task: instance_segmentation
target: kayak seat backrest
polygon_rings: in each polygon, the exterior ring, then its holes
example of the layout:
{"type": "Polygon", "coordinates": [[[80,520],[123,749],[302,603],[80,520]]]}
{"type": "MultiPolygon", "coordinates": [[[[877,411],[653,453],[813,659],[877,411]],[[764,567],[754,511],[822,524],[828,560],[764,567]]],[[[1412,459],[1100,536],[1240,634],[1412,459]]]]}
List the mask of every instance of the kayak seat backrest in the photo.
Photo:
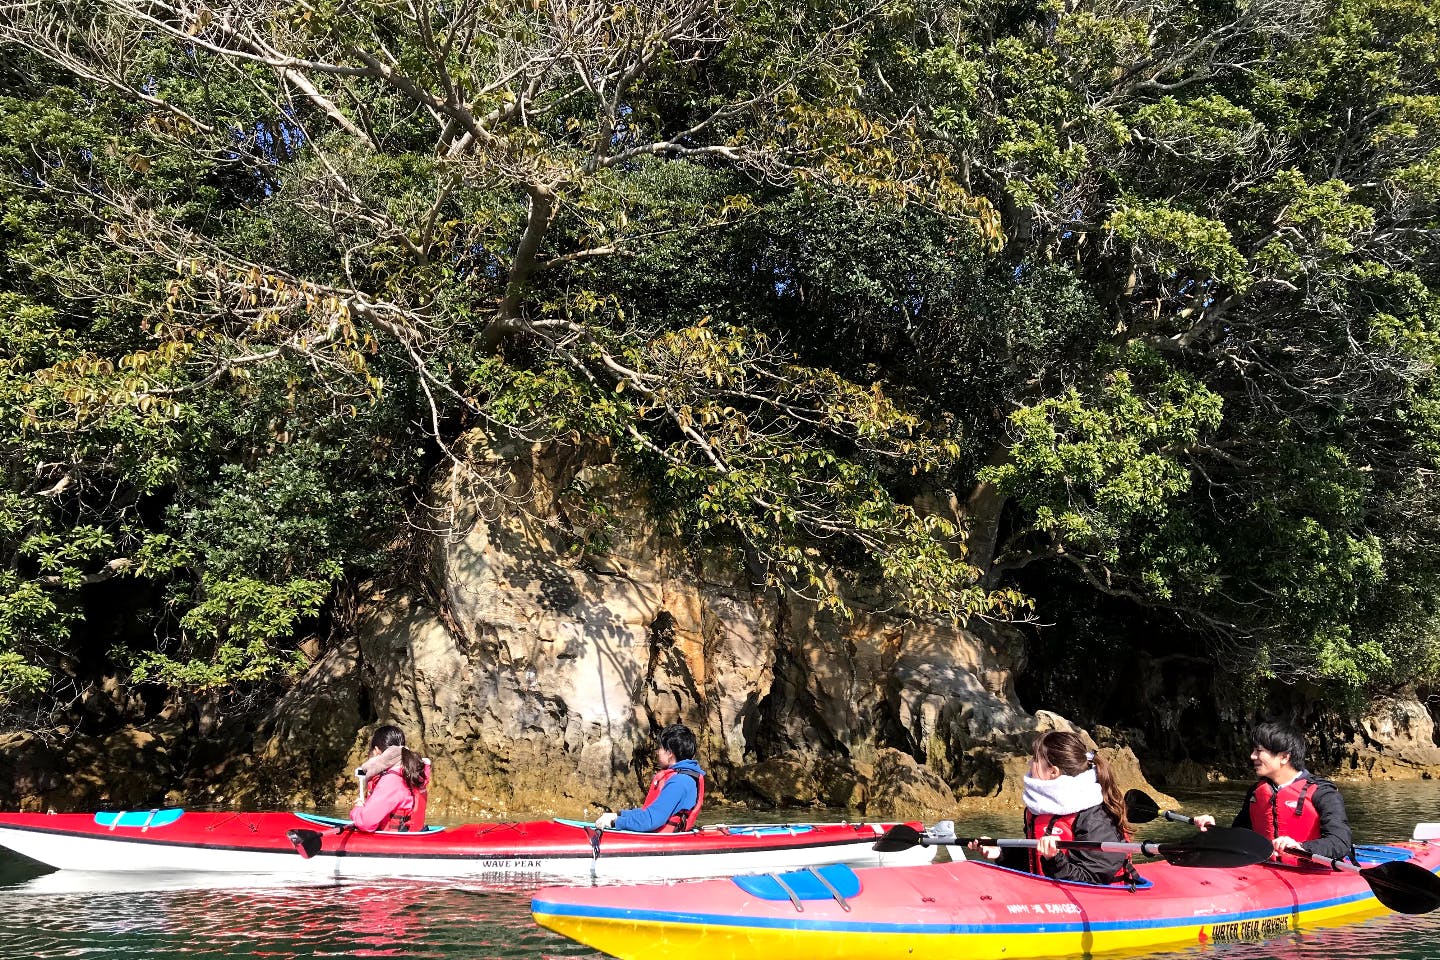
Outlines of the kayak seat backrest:
{"type": "Polygon", "coordinates": [[[1355,847],[1357,857],[1362,864],[1373,864],[1408,860],[1412,858],[1413,851],[1406,848],[1384,845],[1360,845],[1355,847]]]}
{"type": "Polygon", "coordinates": [[[831,864],[808,871],[787,872],[778,876],[771,874],[732,877],[732,882],[749,894],[763,900],[784,901],[792,899],[791,892],[801,901],[834,900],[836,892],[848,900],[860,892],[860,879],[850,867],[844,864],[831,864]],[[829,887],[817,877],[817,873],[828,882],[829,887]]]}
{"type": "MultiPolygon", "coordinates": [[[[308,822],[327,827],[341,827],[350,825],[351,821],[347,819],[327,816],[297,811],[292,811],[293,815],[308,822]]],[[[413,831],[375,831],[376,835],[412,836],[440,832],[444,830],[444,826],[428,825],[421,830],[413,831]]]]}
{"type": "Polygon", "coordinates": [[[183,815],[184,810],[179,808],[129,811],[98,812],[93,816],[97,825],[111,829],[121,828],[152,829],[173,824],[183,815]]]}
{"type": "Polygon", "coordinates": [[[797,835],[813,831],[814,827],[808,824],[790,825],[771,825],[758,824],[754,825],[743,825],[723,826],[719,828],[726,834],[731,835],[762,837],[766,836],[797,835]]]}

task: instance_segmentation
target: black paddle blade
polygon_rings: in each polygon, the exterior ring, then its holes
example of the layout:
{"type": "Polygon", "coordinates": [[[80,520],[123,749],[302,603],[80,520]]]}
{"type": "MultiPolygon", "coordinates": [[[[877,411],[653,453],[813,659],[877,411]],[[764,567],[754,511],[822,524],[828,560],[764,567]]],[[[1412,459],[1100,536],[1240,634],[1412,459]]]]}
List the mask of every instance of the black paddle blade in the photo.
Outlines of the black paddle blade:
{"type": "Polygon", "coordinates": [[[1160,810],[1154,799],[1144,792],[1137,789],[1133,789],[1126,792],[1124,798],[1128,821],[1133,824],[1140,824],[1152,822],[1160,815],[1160,810]]]}
{"type": "Polygon", "coordinates": [[[1242,867],[1260,863],[1269,859],[1274,852],[1271,842],[1255,832],[1247,829],[1214,827],[1182,842],[1154,844],[1154,852],[1176,866],[1224,868],[1242,867]]]}
{"type": "Polygon", "coordinates": [[[880,853],[896,852],[909,849],[923,842],[922,833],[907,824],[897,824],[891,828],[873,844],[872,849],[880,853]]]}
{"type": "Polygon", "coordinates": [[[1362,868],[1359,873],[1367,882],[1378,901],[1387,908],[1398,913],[1413,914],[1427,913],[1440,908],[1440,877],[1415,863],[1406,861],[1394,861],[1362,868]]]}
{"type": "Polygon", "coordinates": [[[322,837],[319,832],[307,829],[292,829],[287,832],[287,837],[294,846],[298,854],[303,858],[308,859],[318,854],[322,846],[322,837]]]}

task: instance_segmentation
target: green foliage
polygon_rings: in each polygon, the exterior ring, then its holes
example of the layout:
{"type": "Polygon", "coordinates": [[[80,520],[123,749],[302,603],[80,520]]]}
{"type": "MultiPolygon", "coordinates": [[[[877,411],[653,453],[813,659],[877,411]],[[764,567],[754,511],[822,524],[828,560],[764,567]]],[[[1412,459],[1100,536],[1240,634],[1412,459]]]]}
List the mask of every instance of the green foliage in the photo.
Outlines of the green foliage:
{"type": "Polygon", "coordinates": [[[1213,276],[1242,289],[1246,282],[1244,258],[1234,244],[1228,229],[1223,222],[1172,208],[1169,202],[1129,202],[1121,201],[1104,226],[1114,237],[1133,246],[1135,260],[1163,274],[1189,271],[1204,277],[1213,276]]]}
{"type": "Polygon", "coordinates": [[[608,445],[668,531],[693,548],[732,558],[764,586],[799,592],[843,614],[857,595],[917,618],[1028,617],[1033,606],[1016,585],[1061,581],[1166,618],[1236,672],[1316,680],[1350,692],[1440,677],[1440,510],[1428,479],[1440,456],[1435,226],[1440,198],[1440,60],[1435,3],[1419,0],[1157,5],[906,3],[681,3],[648,13],[600,4],[567,21],[544,4],[257,3],[143,19],[125,6],[18,8],[0,36],[0,551],[0,698],[36,698],[70,657],[105,646],[132,680],[218,690],[284,676],[347,583],[404,569],[413,547],[406,518],[479,433],[528,444],[579,436],[608,445]],[[118,579],[134,585],[137,609],[102,640],[78,612],[118,579]]]}
{"type": "MultiPolygon", "coordinates": [[[[995,484],[1033,516],[1035,531],[1107,566],[1119,563],[1135,549],[1125,538],[1132,529],[1166,523],[1170,510],[1190,490],[1193,478],[1183,459],[1184,452],[1212,432],[1222,419],[1223,398],[1192,378],[1171,371],[1154,355],[1141,350],[1128,357],[1130,368],[1115,368],[1088,396],[1075,389],[1015,412],[1010,418],[1014,438],[1008,462],[981,470],[980,480],[995,484]]],[[[1170,596],[1169,579],[1156,566],[1138,568],[1135,575],[1159,598],[1170,596]]]]}

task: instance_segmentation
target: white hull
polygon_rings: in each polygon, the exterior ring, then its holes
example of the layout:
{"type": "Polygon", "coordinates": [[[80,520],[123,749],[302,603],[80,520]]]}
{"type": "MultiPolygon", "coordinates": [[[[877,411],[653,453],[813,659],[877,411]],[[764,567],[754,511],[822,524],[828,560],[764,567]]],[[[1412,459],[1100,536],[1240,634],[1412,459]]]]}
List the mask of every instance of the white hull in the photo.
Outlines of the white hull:
{"type": "Polygon", "coordinates": [[[494,881],[558,880],[577,881],[629,881],[684,879],[791,870],[843,862],[855,866],[912,865],[931,861],[935,851],[920,846],[899,853],[877,854],[866,844],[847,844],[765,851],[683,854],[547,858],[426,857],[322,853],[307,859],[292,851],[238,850],[152,842],[43,833],[0,827],[0,845],[40,862],[63,869],[112,873],[178,872],[286,875],[319,879],[470,878],[494,881]]]}

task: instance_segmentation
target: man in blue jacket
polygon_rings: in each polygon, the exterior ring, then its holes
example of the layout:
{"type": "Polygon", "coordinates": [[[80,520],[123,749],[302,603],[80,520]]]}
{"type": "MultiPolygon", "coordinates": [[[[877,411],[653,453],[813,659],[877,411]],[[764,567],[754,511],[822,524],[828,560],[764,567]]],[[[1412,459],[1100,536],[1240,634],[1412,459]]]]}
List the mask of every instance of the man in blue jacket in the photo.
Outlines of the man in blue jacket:
{"type": "Polygon", "coordinates": [[[684,724],[673,724],[660,731],[655,755],[660,769],[653,777],[642,806],[638,808],[602,814],[596,821],[596,827],[637,832],[670,832],[694,829],[704,798],[704,773],[694,759],[697,744],[694,734],[684,724]]]}

